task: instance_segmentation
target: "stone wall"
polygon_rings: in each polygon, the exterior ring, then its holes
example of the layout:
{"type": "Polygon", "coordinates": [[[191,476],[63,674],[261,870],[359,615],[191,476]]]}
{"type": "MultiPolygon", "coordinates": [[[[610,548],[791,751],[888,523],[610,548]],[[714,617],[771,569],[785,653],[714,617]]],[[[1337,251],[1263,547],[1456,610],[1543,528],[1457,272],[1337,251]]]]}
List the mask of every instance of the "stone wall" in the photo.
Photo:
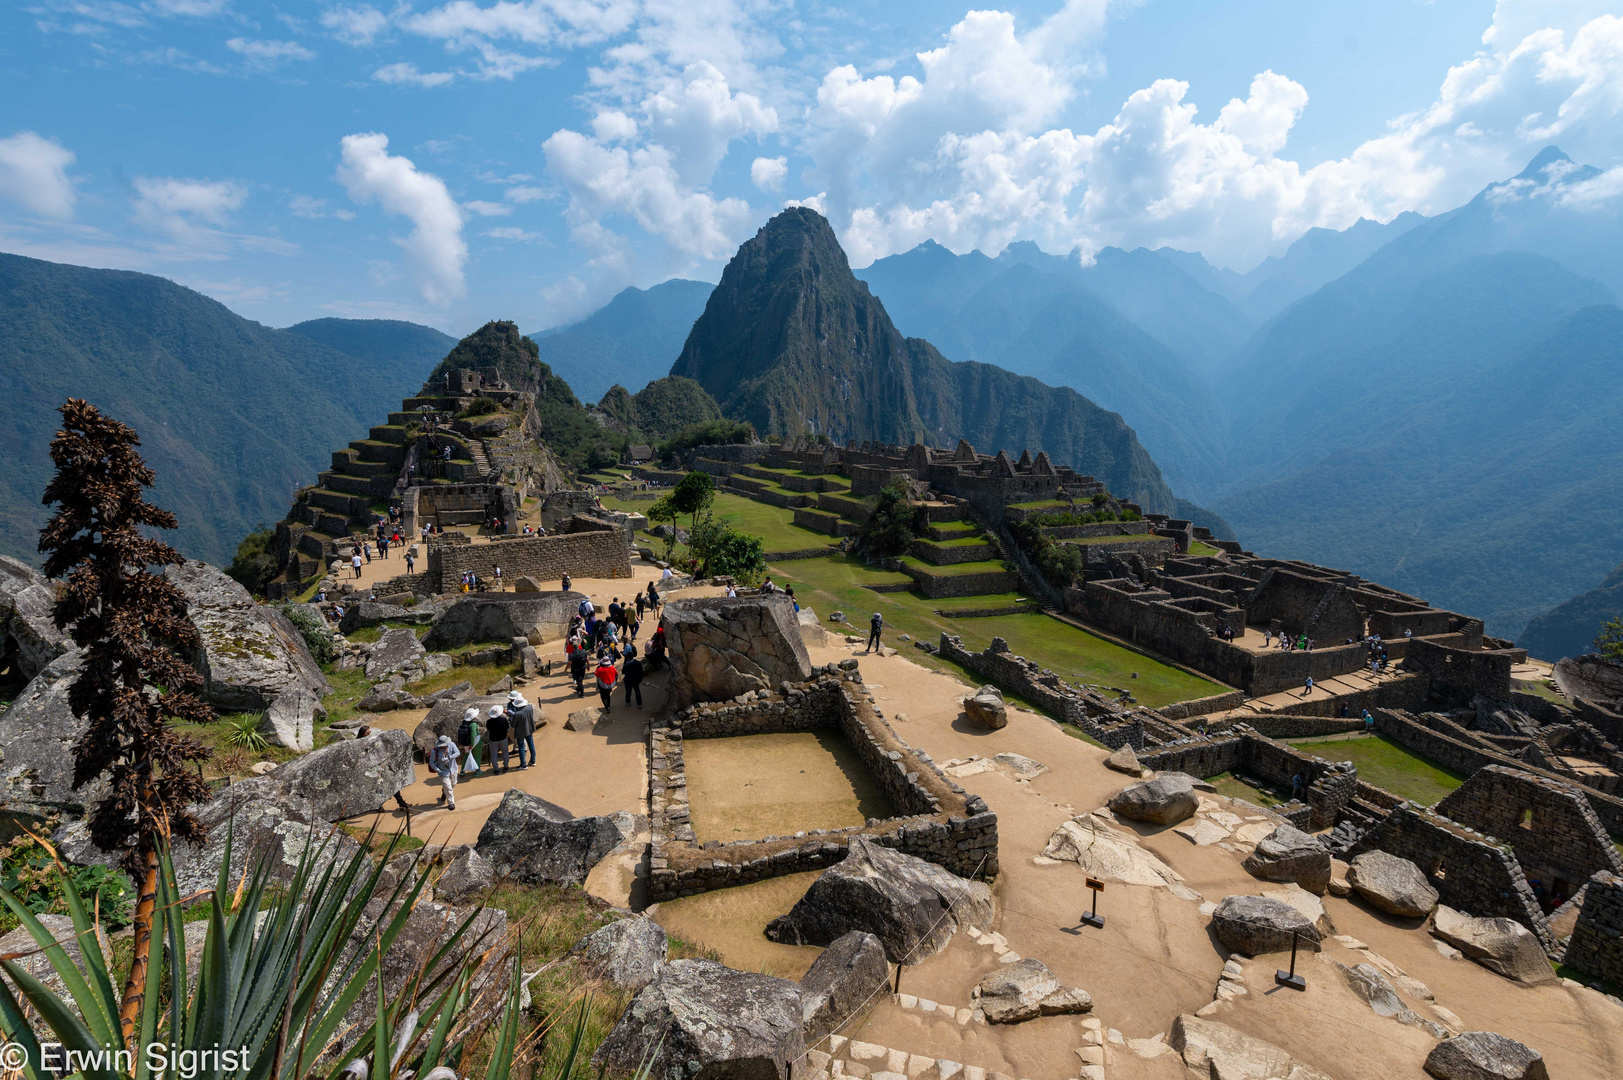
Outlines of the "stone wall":
{"type": "Polygon", "coordinates": [[[437,593],[456,588],[463,573],[471,570],[489,580],[496,565],[502,566],[504,581],[512,582],[522,575],[539,581],[560,580],[565,571],[575,578],[631,578],[630,552],[622,529],[579,514],[559,526],[566,531],[546,536],[510,536],[487,543],[430,545],[426,569],[437,593]]]}
{"type": "Polygon", "coordinates": [[[1240,726],[1245,726],[1268,738],[1275,739],[1304,738],[1356,732],[1364,729],[1365,725],[1361,717],[1344,718],[1297,713],[1288,714],[1267,713],[1263,714],[1222,718],[1210,722],[1207,730],[1214,734],[1228,731],[1240,726]]]}
{"type": "Polygon", "coordinates": [[[1492,842],[1488,837],[1435,813],[1407,803],[1400,805],[1349,849],[1349,857],[1371,850],[1382,850],[1414,862],[1438,892],[1441,903],[1477,917],[1507,917],[1526,926],[1537,935],[1547,952],[1556,950],[1556,941],[1510,846],[1492,842]]]}
{"type": "Polygon", "coordinates": [[[1513,690],[1511,671],[1513,663],[1526,661],[1525,650],[1475,650],[1451,647],[1430,641],[1417,639],[1410,641],[1402,663],[1403,669],[1423,672],[1431,676],[1433,693],[1450,705],[1468,705],[1474,697],[1480,695],[1494,701],[1509,701],[1513,690]]]}
{"type": "Polygon", "coordinates": [[[980,595],[1018,591],[1021,587],[1019,575],[1009,571],[991,571],[979,573],[955,574],[934,574],[916,567],[904,566],[903,571],[912,576],[920,591],[930,598],[945,598],[980,595]]]}
{"type": "Polygon", "coordinates": [[[985,652],[973,653],[965,649],[960,638],[943,632],[939,645],[939,655],[1033,704],[1053,718],[1075,725],[1097,740],[1114,749],[1129,743],[1139,750],[1144,746],[1143,722],[1117,703],[1097,692],[1076,687],[1031,661],[1008,652],[1007,641],[995,636],[985,652]]]}
{"type": "Polygon", "coordinates": [[[1577,786],[1520,770],[1492,764],[1476,771],[1466,782],[1435,805],[1434,812],[1511,845],[1528,878],[1540,878],[1559,902],[1569,898],[1592,874],[1603,870],[1623,875],[1623,862],[1591,807],[1577,786]]]}
{"type": "Polygon", "coordinates": [[[1276,566],[1268,571],[1259,583],[1247,605],[1250,622],[1259,626],[1275,624],[1292,636],[1305,634],[1325,643],[1363,637],[1364,618],[1342,582],[1298,573],[1276,566]]]}
{"type": "Polygon", "coordinates": [[[796,622],[792,601],[784,595],[758,595],[680,599],[666,604],[660,620],[666,631],[672,671],[672,702],[677,709],[695,702],[727,700],[751,691],[772,691],[785,682],[803,682],[813,670],[796,622]]]}
{"type": "Polygon", "coordinates": [[[1583,903],[1563,959],[1567,965],[1617,986],[1623,984],[1623,877],[1611,872],[1598,872],[1588,882],[1583,903]]]}
{"type": "Polygon", "coordinates": [[[650,734],[651,899],[658,901],[788,874],[824,869],[844,859],[850,838],[857,835],[940,865],[957,874],[990,879],[998,873],[996,816],[980,797],[969,795],[944,775],[927,754],[909,747],[890,728],[864,688],[853,660],[848,668],[835,665],[817,669],[811,681],[788,685],[781,693],[749,693],[734,701],[688,706],[666,722],[655,721],[650,734]],[[814,829],[795,836],[699,845],[691,827],[683,753],[685,739],[821,729],[838,727],[896,810],[897,816],[843,829],[814,829]]]}

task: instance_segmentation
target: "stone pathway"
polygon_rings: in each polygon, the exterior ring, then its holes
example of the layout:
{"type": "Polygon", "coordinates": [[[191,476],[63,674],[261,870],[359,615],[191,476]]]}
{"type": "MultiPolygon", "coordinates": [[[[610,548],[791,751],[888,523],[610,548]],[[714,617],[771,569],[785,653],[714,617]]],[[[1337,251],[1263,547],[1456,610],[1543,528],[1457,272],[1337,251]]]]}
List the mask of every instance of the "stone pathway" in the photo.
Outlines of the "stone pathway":
{"type": "MultiPolygon", "coordinates": [[[[806,1057],[811,1069],[808,1080],[834,1080],[843,1076],[858,1080],[1018,1080],[1010,1075],[971,1064],[921,1055],[832,1034],[826,1041],[827,1050],[809,1050],[806,1057]]],[[[1113,1028],[1107,1033],[1101,1020],[1092,1016],[1080,1019],[1082,1046],[1075,1048],[1079,1068],[1074,1080],[1104,1080],[1111,1057],[1110,1044],[1126,1046],[1128,1042],[1113,1028]]],[[[893,996],[893,1001],[905,1009],[952,1012],[951,1007],[903,994],[893,996]]],[[[957,1009],[957,1023],[985,1022],[979,1010],[957,1009]]]]}

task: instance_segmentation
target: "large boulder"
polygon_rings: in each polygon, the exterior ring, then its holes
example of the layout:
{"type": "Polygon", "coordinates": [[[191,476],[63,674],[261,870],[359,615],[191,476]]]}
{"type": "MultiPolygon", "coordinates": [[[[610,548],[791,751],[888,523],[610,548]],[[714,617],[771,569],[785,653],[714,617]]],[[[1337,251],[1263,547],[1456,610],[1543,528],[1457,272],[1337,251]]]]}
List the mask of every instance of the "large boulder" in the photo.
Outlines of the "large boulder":
{"type": "Polygon", "coordinates": [[[987,1021],[994,1024],[1014,1023],[1044,1015],[1083,1013],[1092,1009],[1091,998],[1084,990],[1063,985],[1047,966],[1038,960],[1028,957],[1007,965],[1003,965],[982,979],[976,988],[975,995],[987,1021]]]}
{"type": "Polygon", "coordinates": [[[1538,938],[1522,924],[1505,917],[1473,917],[1439,903],[1432,915],[1430,932],[1481,965],[1508,978],[1527,984],[1536,984],[1553,981],[1556,977],[1538,938]]]}
{"type": "Polygon", "coordinates": [[[1212,916],[1212,929],[1227,948],[1250,956],[1291,950],[1294,935],[1301,949],[1319,951],[1321,935],[1313,920],[1296,907],[1280,899],[1246,895],[1230,895],[1219,903],[1212,916]]]}
{"type": "Polygon", "coordinates": [[[408,668],[420,665],[427,653],[413,630],[408,628],[393,628],[385,631],[373,646],[368,656],[365,669],[366,678],[374,681],[384,679],[390,675],[408,668]]]}
{"type": "Polygon", "coordinates": [[[1425,1072],[1439,1080],[1548,1080],[1548,1070],[1539,1052],[1517,1041],[1493,1032],[1469,1031],[1441,1041],[1431,1050],[1424,1063],[1425,1072]]]}
{"type": "Polygon", "coordinates": [[[49,662],[26,686],[7,709],[0,711],[0,792],[8,807],[28,813],[45,814],[58,809],[77,811],[97,801],[104,789],[98,780],[76,790],[72,787],[74,768],[73,747],[89,725],[69,706],[68,693],[80,670],[79,652],[71,651],[49,662]]]}
{"type": "Polygon", "coordinates": [[[440,736],[456,737],[462,719],[467,709],[476,709],[482,726],[491,705],[505,706],[508,697],[504,694],[442,698],[435,703],[413,731],[412,740],[418,751],[426,757],[433,749],[440,736]]]}
{"type": "Polygon", "coordinates": [[[1244,1034],[1225,1024],[1189,1015],[1180,1015],[1174,1020],[1168,1039],[1169,1045],[1180,1054],[1191,1076],[1210,1077],[1214,1080],[1330,1080],[1327,1074],[1297,1061],[1281,1049],[1263,1040],[1244,1034]]]}
{"type": "Polygon", "coordinates": [[[32,680],[51,662],[74,647],[66,632],[56,629],[53,617],[55,596],[49,581],[40,573],[17,559],[0,555],[0,662],[9,661],[23,678],[32,680]]]}
{"type": "Polygon", "coordinates": [[[1562,658],[1553,666],[1554,681],[1570,699],[1580,697],[1595,701],[1623,701],[1623,664],[1596,654],[1588,654],[1575,658],[1562,658]]]}
{"type": "Polygon", "coordinates": [[[1317,895],[1322,895],[1328,887],[1331,874],[1331,856],[1329,850],[1315,837],[1286,824],[1280,826],[1258,843],[1256,848],[1241,864],[1252,875],[1267,881],[1294,882],[1302,888],[1317,895]]]}
{"type": "MultiPolygon", "coordinates": [[[[11,957],[28,973],[41,980],[52,993],[72,1004],[68,989],[48,957],[41,949],[29,929],[19,926],[0,938],[0,955],[11,957]]],[[[70,916],[56,914],[38,914],[36,917],[43,927],[64,950],[81,974],[86,974],[81,944],[70,916]]],[[[112,964],[108,940],[98,931],[96,936],[103,954],[103,962],[111,968],[112,964]]]]}
{"type": "Polygon", "coordinates": [[[677,708],[699,701],[727,700],[750,691],[773,691],[784,681],[799,683],[811,678],[811,664],[794,616],[793,601],[781,594],[735,598],[717,597],[672,600],[662,611],[672,669],[673,706],[677,708]]]}
{"type": "Polygon", "coordinates": [[[570,619],[586,595],[573,591],[494,593],[470,595],[454,603],[439,617],[423,640],[424,646],[436,650],[450,650],[475,642],[510,643],[514,637],[522,637],[534,645],[561,639],[567,631],[570,619]]]}
{"type": "Polygon", "coordinates": [[[966,718],[973,726],[986,730],[997,730],[1007,726],[1007,707],[1000,691],[995,686],[985,685],[974,693],[960,699],[966,718]]]}
{"type": "Polygon", "coordinates": [[[668,958],[668,938],[664,928],[650,918],[634,916],[610,923],[579,940],[569,953],[578,958],[581,966],[588,974],[633,992],[640,991],[652,981],[668,958]]]}
{"type": "Polygon", "coordinates": [[[1094,815],[1084,815],[1063,823],[1051,836],[1040,857],[1057,861],[1076,862],[1086,874],[1106,882],[1163,887],[1184,899],[1199,901],[1199,894],[1184,885],[1182,877],[1156,856],[1138,844],[1137,838],[1105,824],[1094,815]]]}
{"type": "Polygon", "coordinates": [[[402,730],[383,728],[362,739],[337,743],[280,765],[267,779],[274,781],[290,794],[308,800],[323,820],[334,821],[377,810],[392,797],[415,780],[411,738],[402,730]]]}
{"type": "Polygon", "coordinates": [[[189,658],[205,679],[203,697],[223,712],[255,712],[268,710],[278,697],[298,691],[297,700],[315,718],[329,686],[296,627],[276,608],[255,603],[244,588],[222,571],[206,563],[191,560],[165,569],[165,576],[185,594],[188,616],[201,637],[202,647],[189,658]]]}
{"type": "Polygon", "coordinates": [[[766,928],[767,937],[785,944],[827,945],[854,929],[878,936],[890,960],[918,962],[943,948],[960,925],[987,926],[993,911],[991,889],[983,883],[961,878],[934,864],[878,845],[862,836],[851,838],[846,858],[822,873],[788,914],[775,918],[766,928]]]}
{"type": "Polygon", "coordinates": [[[387,623],[407,623],[415,625],[426,625],[432,623],[437,613],[433,607],[427,605],[407,607],[403,605],[378,601],[361,601],[346,605],[339,626],[341,632],[348,635],[358,629],[377,626],[387,623]]]}
{"type": "Polygon", "coordinates": [[[834,1032],[882,995],[889,982],[889,966],[882,943],[874,935],[860,931],[851,931],[834,940],[818,957],[801,981],[805,1043],[812,1045],[834,1032]]]}
{"type": "Polygon", "coordinates": [[[510,789],[482,827],[476,843],[477,851],[496,868],[497,874],[522,884],[581,885],[592,868],[634,832],[634,817],[623,810],[612,815],[577,818],[559,806],[515,789],[510,789]]]}
{"type": "Polygon", "coordinates": [[[737,971],[709,960],[684,960],[664,965],[651,983],[639,993],[591,1059],[599,1069],[627,1075],[636,1072],[653,1053],[648,1074],[652,1080],[787,1080],[804,1051],[801,993],[796,983],[763,974],[737,971]]]}
{"type": "Polygon", "coordinates": [[[1138,784],[1128,786],[1109,800],[1109,808],[1122,817],[1164,825],[1174,825],[1193,816],[1198,806],[1193,779],[1183,773],[1168,773],[1138,784]]]}
{"type": "Polygon", "coordinates": [[[258,730],[270,744],[303,752],[314,749],[315,716],[321,711],[320,700],[314,692],[304,686],[295,686],[276,697],[265,711],[258,730]]]}
{"type": "Polygon", "coordinates": [[[447,904],[462,904],[481,894],[495,884],[497,876],[494,866],[474,848],[468,847],[451,859],[434,883],[434,900],[447,904]]]}
{"type": "Polygon", "coordinates": [[[1438,903],[1439,895],[1416,865],[1411,861],[1380,850],[1370,850],[1353,858],[1346,878],[1352,889],[1367,902],[1382,911],[1400,917],[1419,918],[1430,914],[1438,903]]]}

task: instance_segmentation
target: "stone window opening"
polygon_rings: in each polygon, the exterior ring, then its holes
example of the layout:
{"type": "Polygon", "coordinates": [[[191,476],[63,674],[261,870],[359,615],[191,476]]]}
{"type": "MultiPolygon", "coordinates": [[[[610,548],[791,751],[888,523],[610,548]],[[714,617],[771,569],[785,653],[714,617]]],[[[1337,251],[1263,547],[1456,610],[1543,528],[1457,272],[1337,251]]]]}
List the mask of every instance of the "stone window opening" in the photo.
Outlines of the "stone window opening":
{"type": "Polygon", "coordinates": [[[1519,824],[1521,828],[1532,831],[1534,827],[1534,812],[1532,807],[1525,807],[1520,811],[1519,820],[1519,824]]]}
{"type": "Polygon", "coordinates": [[[1444,864],[1444,860],[1440,856],[1433,859],[1429,875],[1434,881],[1442,881],[1446,879],[1446,868],[1444,864]]]}

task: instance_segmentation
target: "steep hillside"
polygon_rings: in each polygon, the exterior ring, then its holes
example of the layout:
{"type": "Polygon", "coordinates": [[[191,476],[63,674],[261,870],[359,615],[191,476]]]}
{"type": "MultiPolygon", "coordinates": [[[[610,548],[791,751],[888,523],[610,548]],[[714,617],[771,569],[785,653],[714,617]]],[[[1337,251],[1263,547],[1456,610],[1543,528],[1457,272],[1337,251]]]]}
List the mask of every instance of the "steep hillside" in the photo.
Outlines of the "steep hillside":
{"type": "Polygon", "coordinates": [[[1623,564],[1619,564],[1597,587],[1580,594],[1529,621],[1516,641],[1532,656],[1552,662],[1564,657],[1576,657],[1589,652],[1595,637],[1605,623],[1623,615],[1623,564]]]}
{"type": "Polygon", "coordinates": [[[722,413],[714,398],[692,379],[679,376],[668,376],[649,383],[635,394],[629,394],[623,386],[615,385],[603,396],[597,408],[614,424],[652,444],[656,444],[692,424],[722,419],[722,413]]]}
{"type": "Polygon", "coordinates": [[[286,328],[286,332],[306,337],[364,363],[385,363],[396,362],[419,365],[426,371],[439,361],[456,343],[456,339],[433,328],[403,321],[326,318],[303,322],[286,328]]]}
{"type": "Polygon", "coordinates": [[[667,374],[697,316],[701,313],[713,286],[707,282],[673,279],[647,289],[627,288],[616,295],[609,303],[580,322],[530,336],[539,346],[538,358],[564,379],[581,400],[597,401],[616,383],[634,393],[650,382],[667,374]]]}
{"type": "Polygon", "coordinates": [[[299,334],[265,327],[236,315],[217,302],[160,277],[59,264],[0,254],[0,441],[8,466],[0,480],[0,551],[35,563],[35,534],[47,516],[39,498],[51,470],[47,449],[59,419],[55,409],[69,395],[84,398],[141,432],[144,454],[159,476],[153,500],[176,514],[182,524],[173,542],[189,556],[228,563],[238,539],[257,524],[279,519],[294,488],[327,465],[331,451],[376,424],[380,409],[417,389],[430,364],[417,355],[381,350],[362,360],[299,334]]]}
{"type": "Polygon", "coordinates": [[[984,363],[947,361],[928,341],[902,337],[883,306],[853,274],[826,220],[812,210],[795,207],[776,216],[736,253],[689,336],[671,374],[691,377],[717,398],[727,416],[752,422],[763,434],[823,433],[839,442],[850,438],[908,442],[919,438],[944,446],[964,437],[981,449],[1046,449],[1055,460],[1104,479],[1114,491],[1156,510],[1172,510],[1174,499],[1153,460],[1124,421],[1068,388],[1056,388],[984,363]]]}

